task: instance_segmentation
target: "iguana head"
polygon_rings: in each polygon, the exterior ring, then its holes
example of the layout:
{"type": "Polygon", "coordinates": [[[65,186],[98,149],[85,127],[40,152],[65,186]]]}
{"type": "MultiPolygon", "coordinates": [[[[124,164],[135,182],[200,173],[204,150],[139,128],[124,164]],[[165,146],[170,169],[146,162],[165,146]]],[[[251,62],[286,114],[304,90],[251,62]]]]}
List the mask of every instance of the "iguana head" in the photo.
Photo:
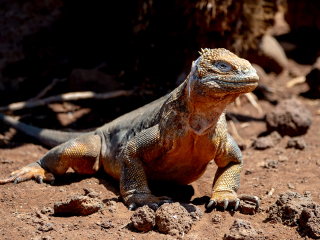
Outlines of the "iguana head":
{"type": "Polygon", "coordinates": [[[222,48],[216,49],[201,49],[200,56],[193,64],[189,81],[189,90],[194,90],[200,93],[202,92],[216,94],[238,94],[250,92],[257,87],[259,78],[255,70],[252,66],[249,61],[241,58],[227,50],[222,48]]]}
{"type": "Polygon", "coordinates": [[[201,56],[194,62],[190,73],[187,79],[187,91],[189,96],[187,98],[189,113],[188,118],[188,122],[190,129],[198,135],[202,135],[214,128],[221,114],[228,104],[232,102],[241,94],[250,92],[257,87],[259,78],[255,70],[247,60],[240,58],[226,49],[221,48],[219,49],[205,49],[200,52],[201,56]]]}

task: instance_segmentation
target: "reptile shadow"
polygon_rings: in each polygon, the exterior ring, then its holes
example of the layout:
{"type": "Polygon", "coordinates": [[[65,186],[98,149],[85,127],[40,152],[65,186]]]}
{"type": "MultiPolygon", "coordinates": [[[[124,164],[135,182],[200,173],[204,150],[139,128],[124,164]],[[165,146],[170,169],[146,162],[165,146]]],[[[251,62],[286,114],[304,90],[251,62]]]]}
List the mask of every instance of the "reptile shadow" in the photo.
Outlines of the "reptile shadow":
{"type": "Polygon", "coordinates": [[[75,172],[67,172],[67,173],[61,176],[56,176],[55,181],[53,186],[64,186],[69,185],[73,183],[79,182],[85,179],[90,178],[94,175],[82,175],[75,172]]]}
{"type": "MultiPolygon", "coordinates": [[[[216,207],[210,207],[208,210],[206,207],[205,213],[211,213],[212,211],[219,212],[226,212],[230,214],[230,216],[234,216],[235,214],[234,207],[232,206],[228,206],[226,210],[223,209],[225,208],[218,206],[216,207]]],[[[238,210],[239,212],[239,209],[238,210]]]]}
{"type": "Polygon", "coordinates": [[[175,184],[168,182],[160,182],[150,181],[149,183],[149,187],[155,196],[167,196],[171,198],[174,202],[180,202],[189,203],[191,199],[194,194],[194,188],[190,185],[181,185],[175,184]]]}
{"type": "MultiPolygon", "coordinates": [[[[107,191],[109,191],[118,196],[121,198],[120,190],[119,181],[117,180],[105,173],[103,169],[100,169],[97,173],[92,176],[96,177],[99,181],[99,184],[103,184],[107,191]]],[[[118,199],[117,201],[119,201],[118,199]]]]}
{"type": "MultiPolygon", "coordinates": [[[[122,201],[118,198],[121,198],[119,185],[119,181],[106,174],[102,168],[97,174],[88,175],[84,175],[78,174],[74,172],[69,172],[64,175],[57,177],[54,186],[60,186],[69,185],[75,182],[78,182],[88,178],[94,177],[98,179],[100,184],[104,185],[107,191],[109,191],[120,197],[111,200],[122,201]]],[[[171,198],[175,202],[191,203],[191,199],[194,194],[194,188],[190,185],[180,185],[174,184],[167,182],[150,182],[149,186],[151,190],[155,196],[167,196],[171,198]]],[[[206,198],[207,202],[209,201],[209,197],[206,198]]],[[[107,199],[107,201],[111,199],[107,199]]]]}
{"type": "Polygon", "coordinates": [[[201,205],[208,204],[210,200],[210,197],[208,196],[203,196],[201,197],[196,198],[192,201],[191,202],[192,204],[197,205],[201,205]]]}

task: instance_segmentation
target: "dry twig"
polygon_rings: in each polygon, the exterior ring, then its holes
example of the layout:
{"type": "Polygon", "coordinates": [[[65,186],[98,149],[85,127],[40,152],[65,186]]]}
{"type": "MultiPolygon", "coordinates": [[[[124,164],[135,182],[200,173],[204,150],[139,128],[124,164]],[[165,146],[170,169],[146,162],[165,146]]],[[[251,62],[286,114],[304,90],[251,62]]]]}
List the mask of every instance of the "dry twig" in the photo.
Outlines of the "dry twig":
{"type": "Polygon", "coordinates": [[[57,95],[42,99],[36,100],[31,100],[9,104],[8,106],[4,106],[0,107],[0,111],[13,111],[28,108],[32,108],[45,105],[53,102],[68,101],[72,101],[86,99],[109,99],[118,97],[123,96],[130,96],[133,92],[132,90],[126,91],[128,90],[117,90],[119,91],[115,91],[103,93],[95,93],[90,91],[80,92],[74,92],[63,94],[57,95]]]}
{"type": "Polygon", "coordinates": [[[247,93],[243,95],[246,97],[247,97],[247,98],[252,105],[258,110],[259,114],[262,114],[263,112],[262,108],[261,107],[258,103],[256,99],[256,96],[254,94],[250,92],[251,93],[247,93]]]}
{"type": "Polygon", "coordinates": [[[305,82],[306,82],[306,77],[304,76],[299,76],[301,77],[297,77],[290,80],[286,83],[286,87],[289,88],[291,88],[296,85],[301,84],[305,82]]]}
{"type": "Polygon", "coordinates": [[[239,135],[234,123],[231,119],[229,122],[231,126],[233,132],[236,137],[242,142],[244,142],[243,138],[239,135]]]}

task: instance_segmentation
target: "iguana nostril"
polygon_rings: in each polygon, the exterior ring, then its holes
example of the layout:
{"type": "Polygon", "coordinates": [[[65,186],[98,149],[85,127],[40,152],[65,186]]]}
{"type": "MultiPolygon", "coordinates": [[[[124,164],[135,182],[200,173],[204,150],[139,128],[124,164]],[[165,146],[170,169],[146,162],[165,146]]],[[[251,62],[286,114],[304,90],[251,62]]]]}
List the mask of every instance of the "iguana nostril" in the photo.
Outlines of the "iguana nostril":
{"type": "Polygon", "coordinates": [[[246,74],[247,72],[248,74],[249,70],[247,67],[243,67],[242,70],[242,72],[246,74]]]}

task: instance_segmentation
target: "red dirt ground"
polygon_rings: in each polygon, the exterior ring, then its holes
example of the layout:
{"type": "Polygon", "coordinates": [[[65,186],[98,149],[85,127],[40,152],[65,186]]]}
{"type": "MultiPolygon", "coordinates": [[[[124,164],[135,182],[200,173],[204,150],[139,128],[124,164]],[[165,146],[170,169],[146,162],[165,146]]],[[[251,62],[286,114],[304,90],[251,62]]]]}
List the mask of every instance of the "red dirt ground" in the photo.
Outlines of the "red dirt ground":
{"type": "MultiPolygon", "coordinates": [[[[279,76],[271,75],[267,84],[275,89],[276,99],[295,97],[299,99],[311,113],[313,122],[307,134],[302,136],[308,146],[303,150],[299,150],[285,147],[290,137],[284,137],[276,147],[261,151],[250,148],[251,141],[266,130],[266,125],[263,115],[275,106],[266,101],[258,101],[265,113],[259,115],[256,109],[242,98],[242,107],[231,106],[227,109],[229,113],[243,115],[253,118],[248,123],[240,122],[235,124],[239,134],[248,143],[248,148],[243,151],[244,163],[239,194],[245,193],[258,196],[261,200],[261,211],[254,215],[246,215],[230,210],[224,211],[217,209],[205,212],[205,204],[209,201],[212,183],[216,168],[214,163],[210,164],[205,174],[197,181],[193,183],[188,187],[179,187],[173,191],[162,190],[176,201],[185,202],[189,200],[200,207],[205,213],[202,220],[196,223],[188,234],[184,235],[182,239],[222,239],[236,218],[248,220],[256,230],[261,229],[268,239],[301,239],[296,227],[290,227],[277,223],[272,223],[265,220],[267,216],[266,209],[278,199],[279,194],[288,190],[295,191],[303,195],[304,191],[310,191],[313,199],[316,203],[320,203],[320,149],[320,99],[314,100],[305,98],[299,95],[309,89],[306,83],[286,89],[285,84],[290,78],[285,72],[279,76]],[[269,169],[261,167],[261,163],[266,159],[278,160],[287,157],[287,161],[279,162],[278,169],[269,169]],[[217,214],[221,216],[221,222],[217,224],[212,223],[212,218],[217,214]],[[271,189],[275,189],[271,197],[267,194],[271,189]],[[250,174],[245,174],[247,170],[252,170],[250,174]],[[294,187],[294,189],[289,189],[289,183],[294,187]]],[[[15,185],[11,183],[0,186],[0,207],[1,211],[0,226],[0,239],[163,239],[176,239],[155,230],[145,233],[136,232],[130,224],[130,218],[132,214],[122,202],[120,197],[118,183],[102,173],[87,177],[81,176],[71,172],[66,176],[59,178],[54,186],[45,183],[41,185],[33,180],[15,185]],[[63,201],[77,193],[84,193],[84,187],[93,188],[100,196],[105,205],[103,210],[89,216],[59,217],[48,214],[44,216],[36,213],[46,207],[53,208],[54,202],[63,201]],[[101,227],[100,224],[108,220],[112,221],[114,227],[107,229],[101,227]]],[[[0,148],[0,179],[7,177],[11,172],[37,160],[48,151],[44,147],[30,143],[18,144],[13,144],[0,148]]],[[[310,66],[302,66],[290,61],[290,68],[304,75],[310,70],[310,66]]],[[[232,128],[228,125],[229,131],[236,141],[239,141],[232,132],[232,128]]],[[[59,114],[64,118],[68,118],[68,114],[59,114]]],[[[23,137],[23,141],[29,140],[23,137]]]]}

